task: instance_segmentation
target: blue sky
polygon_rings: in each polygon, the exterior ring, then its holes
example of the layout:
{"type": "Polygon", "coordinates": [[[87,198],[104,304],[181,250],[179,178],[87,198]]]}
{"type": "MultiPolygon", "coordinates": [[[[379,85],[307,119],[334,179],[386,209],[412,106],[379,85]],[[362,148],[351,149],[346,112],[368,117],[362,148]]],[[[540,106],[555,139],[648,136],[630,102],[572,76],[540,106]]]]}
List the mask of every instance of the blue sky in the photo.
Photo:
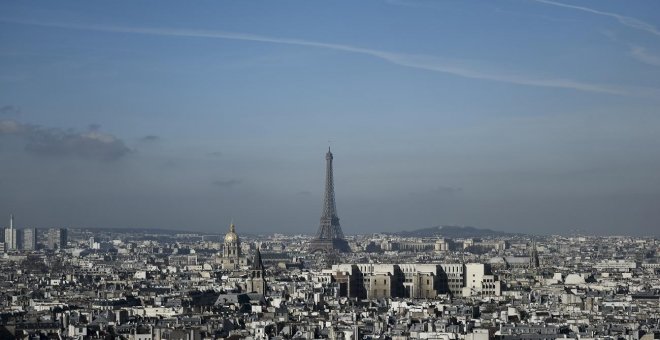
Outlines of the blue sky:
{"type": "Polygon", "coordinates": [[[0,177],[0,214],[16,213],[18,225],[183,228],[204,231],[224,230],[231,218],[249,232],[314,232],[318,225],[323,185],[324,153],[330,140],[335,154],[337,205],[345,233],[389,231],[444,224],[480,226],[507,231],[541,233],[582,231],[603,234],[658,234],[660,227],[660,112],[660,3],[656,1],[551,1],[547,0],[443,1],[392,0],[388,1],[201,1],[189,3],[162,1],[51,1],[0,2],[0,155],[5,165],[0,177]]]}

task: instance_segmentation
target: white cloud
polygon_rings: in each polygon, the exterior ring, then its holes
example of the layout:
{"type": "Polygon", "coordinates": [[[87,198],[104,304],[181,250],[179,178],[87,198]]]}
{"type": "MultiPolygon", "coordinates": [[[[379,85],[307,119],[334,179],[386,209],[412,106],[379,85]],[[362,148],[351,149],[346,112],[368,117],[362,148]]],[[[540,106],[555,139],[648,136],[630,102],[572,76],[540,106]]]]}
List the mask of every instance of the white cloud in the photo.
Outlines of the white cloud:
{"type": "MultiPolygon", "coordinates": [[[[447,74],[467,78],[495,81],[520,85],[566,89],[598,93],[621,95],[640,95],[657,94],[657,89],[650,89],[626,87],[604,84],[580,82],[576,80],[561,78],[549,78],[539,77],[523,74],[515,74],[481,69],[474,66],[464,66],[454,62],[433,56],[392,52],[341,44],[329,43],[289,38],[279,38],[260,35],[242,33],[208,30],[130,27],[99,25],[85,25],[61,23],[50,23],[5,19],[0,19],[0,21],[40,26],[108,32],[167,36],[226,39],[303,46],[341,51],[371,56],[397,65],[447,74]]],[[[546,0],[535,0],[544,2],[546,0]]]]}
{"type": "Polygon", "coordinates": [[[614,13],[602,11],[591,8],[586,7],[567,4],[549,0],[532,0],[537,2],[555,6],[573,9],[613,18],[623,25],[636,29],[645,31],[655,35],[660,36],[660,31],[653,25],[636,18],[626,16],[614,13]]]}
{"type": "Polygon", "coordinates": [[[655,66],[660,66],[660,56],[650,54],[644,47],[633,45],[631,48],[630,54],[636,59],[644,63],[655,66]]]}

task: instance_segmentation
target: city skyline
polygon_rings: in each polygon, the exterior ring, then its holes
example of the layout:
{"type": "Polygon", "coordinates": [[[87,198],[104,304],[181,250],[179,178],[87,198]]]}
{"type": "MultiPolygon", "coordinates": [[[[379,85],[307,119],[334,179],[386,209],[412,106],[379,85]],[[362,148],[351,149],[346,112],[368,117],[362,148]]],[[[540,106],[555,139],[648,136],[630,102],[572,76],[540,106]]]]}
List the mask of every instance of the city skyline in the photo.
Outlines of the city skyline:
{"type": "Polygon", "coordinates": [[[350,237],[348,252],[310,253],[310,238],[280,235],[245,237],[232,223],[225,234],[200,236],[192,233],[153,233],[130,230],[110,230],[50,229],[47,234],[24,234],[34,247],[19,242],[15,248],[0,242],[2,276],[0,333],[3,339],[44,337],[72,338],[170,339],[174,338],[315,339],[360,339],[367,338],[401,339],[515,340],[536,338],[555,339],[615,338],[656,339],[660,333],[658,326],[659,239],[630,237],[560,236],[527,237],[519,235],[502,235],[482,240],[468,237],[446,238],[375,234],[350,237]]]}
{"type": "Polygon", "coordinates": [[[295,2],[270,3],[228,2],[187,4],[164,2],[157,8],[141,2],[63,2],[0,3],[0,159],[0,216],[18,215],[18,227],[124,227],[223,231],[232,218],[248,233],[315,233],[323,191],[323,154],[330,142],[337,158],[335,180],[343,231],[348,234],[407,230],[442,225],[461,225],[532,234],[567,234],[576,229],[588,234],[660,235],[660,137],[657,133],[660,81],[660,4],[656,2],[500,0],[486,3],[450,1],[378,1],[317,3],[295,2]]]}

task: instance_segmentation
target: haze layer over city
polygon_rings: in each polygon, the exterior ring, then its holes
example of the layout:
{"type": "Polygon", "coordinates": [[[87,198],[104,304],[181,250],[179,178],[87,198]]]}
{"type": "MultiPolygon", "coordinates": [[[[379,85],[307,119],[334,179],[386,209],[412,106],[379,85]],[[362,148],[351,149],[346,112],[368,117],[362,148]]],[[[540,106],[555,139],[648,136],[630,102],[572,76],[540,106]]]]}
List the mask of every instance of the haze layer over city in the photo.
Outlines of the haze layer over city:
{"type": "Polygon", "coordinates": [[[330,146],[334,155],[334,186],[344,234],[409,230],[442,225],[472,226],[513,233],[659,236],[660,232],[660,28],[660,3],[656,1],[561,1],[537,0],[453,1],[386,0],[381,1],[173,2],[99,1],[0,2],[0,217],[14,214],[20,227],[125,228],[154,228],[223,233],[233,219],[244,233],[313,233],[317,231],[325,180],[326,152],[330,146]]]}

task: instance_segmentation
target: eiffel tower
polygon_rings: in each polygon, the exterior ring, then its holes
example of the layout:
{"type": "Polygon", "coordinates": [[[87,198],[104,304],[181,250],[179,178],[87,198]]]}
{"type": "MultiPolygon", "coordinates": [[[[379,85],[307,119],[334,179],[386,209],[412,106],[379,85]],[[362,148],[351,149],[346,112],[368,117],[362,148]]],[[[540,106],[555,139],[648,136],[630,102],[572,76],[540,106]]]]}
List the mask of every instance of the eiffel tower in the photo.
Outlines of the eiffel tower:
{"type": "Polygon", "coordinates": [[[311,252],[332,252],[336,251],[343,252],[350,252],[350,249],[342,231],[337,214],[336,208],[333,177],[333,169],[332,165],[333,157],[329,147],[326,156],[326,178],[322,212],[320,220],[320,225],[315,238],[310,241],[308,250],[311,252]]]}

